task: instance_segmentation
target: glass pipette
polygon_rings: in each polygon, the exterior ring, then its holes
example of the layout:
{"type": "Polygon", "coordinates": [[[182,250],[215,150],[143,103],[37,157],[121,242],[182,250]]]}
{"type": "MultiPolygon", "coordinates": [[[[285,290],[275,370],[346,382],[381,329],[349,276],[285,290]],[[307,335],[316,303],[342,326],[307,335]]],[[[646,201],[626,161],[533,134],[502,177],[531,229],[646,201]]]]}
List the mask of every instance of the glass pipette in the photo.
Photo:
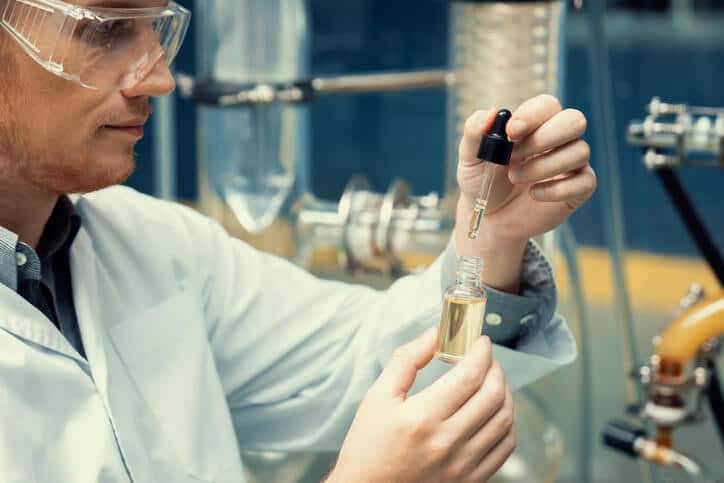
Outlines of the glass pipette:
{"type": "Polygon", "coordinates": [[[507,124],[512,115],[508,109],[501,109],[497,115],[491,132],[483,137],[477,157],[483,164],[483,171],[481,177],[481,186],[475,202],[468,235],[470,239],[477,239],[479,234],[480,226],[486,211],[493,183],[500,170],[506,168],[509,164],[513,147],[513,143],[509,141],[506,132],[507,124]]]}

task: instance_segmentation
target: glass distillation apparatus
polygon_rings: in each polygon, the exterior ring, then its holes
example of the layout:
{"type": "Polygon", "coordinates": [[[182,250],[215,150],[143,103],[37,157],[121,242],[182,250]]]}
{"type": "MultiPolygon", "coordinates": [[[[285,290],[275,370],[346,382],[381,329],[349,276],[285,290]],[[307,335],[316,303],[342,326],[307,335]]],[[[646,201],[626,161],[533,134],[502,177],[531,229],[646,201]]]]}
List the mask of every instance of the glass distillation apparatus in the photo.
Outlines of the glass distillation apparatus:
{"type": "MultiPolygon", "coordinates": [[[[264,102],[272,88],[268,86],[308,77],[309,66],[308,44],[309,30],[306,6],[304,0],[199,1],[196,6],[197,23],[200,27],[198,38],[198,73],[196,79],[180,75],[178,82],[182,95],[195,88],[194,98],[199,104],[199,149],[201,210],[216,218],[225,218],[224,212],[227,205],[247,233],[258,233],[266,229],[276,218],[297,181],[304,185],[308,154],[308,110],[306,106],[283,103],[264,102]],[[240,85],[246,87],[250,98],[259,102],[233,103],[240,85]]],[[[301,192],[308,187],[299,185],[301,192]]]]}

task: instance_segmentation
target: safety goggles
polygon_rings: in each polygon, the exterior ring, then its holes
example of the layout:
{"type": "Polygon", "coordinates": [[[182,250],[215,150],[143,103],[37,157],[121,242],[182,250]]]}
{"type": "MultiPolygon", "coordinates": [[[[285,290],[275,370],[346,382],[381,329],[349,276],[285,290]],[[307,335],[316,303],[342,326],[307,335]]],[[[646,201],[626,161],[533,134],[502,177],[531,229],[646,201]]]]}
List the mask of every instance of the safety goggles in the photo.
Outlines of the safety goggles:
{"type": "Polygon", "coordinates": [[[4,10],[0,10],[0,25],[16,40],[29,56],[51,73],[91,89],[130,88],[145,79],[162,60],[168,66],[173,61],[184,39],[192,14],[186,9],[172,1],[166,7],[138,8],[88,8],[70,4],[59,0],[7,0],[4,10]]]}

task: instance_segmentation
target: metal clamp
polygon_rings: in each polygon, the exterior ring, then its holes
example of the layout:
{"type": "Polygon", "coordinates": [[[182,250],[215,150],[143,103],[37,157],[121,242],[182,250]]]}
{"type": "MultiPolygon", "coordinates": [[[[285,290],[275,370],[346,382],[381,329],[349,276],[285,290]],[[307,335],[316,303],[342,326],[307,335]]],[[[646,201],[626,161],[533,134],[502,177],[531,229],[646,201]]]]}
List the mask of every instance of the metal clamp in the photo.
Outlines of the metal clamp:
{"type": "Polygon", "coordinates": [[[320,201],[311,196],[305,198],[296,210],[298,214],[296,224],[297,234],[306,241],[303,245],[310,247],[332,244],[339,247],[338,262],[341,268],[350,273],[361,271],[380,273],[395,278],[407,274],[402,260],[404,255],[426,253],[436,257],[447,243],[454,221],[441,199],[435,193],[424,196],[411,196],[408,183],[397,179],[384,194],[372,192],[369,183],[365,177],[353,177],[338,203],[320,201]]]}
{"type": "Polygon", "coordinates": [[[663,167],[695,166],[724,168],[724,108],[703,107],[664,103],[658,97],[654,97],[647,107],[649,114],[644,121],[634,121],[629,124],[626,140],[632,145],[641,147],[644,151],[643,161],[647,168],[653,170],[663,167]]]}

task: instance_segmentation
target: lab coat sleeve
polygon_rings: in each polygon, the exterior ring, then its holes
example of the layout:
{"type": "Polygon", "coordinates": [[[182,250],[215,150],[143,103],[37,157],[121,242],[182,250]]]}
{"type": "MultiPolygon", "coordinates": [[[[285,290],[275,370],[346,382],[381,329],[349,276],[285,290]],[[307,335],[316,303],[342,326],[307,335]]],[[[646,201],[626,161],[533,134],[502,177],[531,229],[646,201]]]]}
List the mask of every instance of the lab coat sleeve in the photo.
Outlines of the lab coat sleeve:
{"type": "MultiPolygon", "coordinates": [[[[339,448],[359,403],[395,349],[439,322],[445,271],[449,271],[449,248],[424,273],[399,279],[387,291],[376,291],[366,287],[318,279],[287,261],[258,251],[228,236],[216,223],[204,219],[204,224],[194,228],[201,242],[197,251],[200,283],[199,290],[217,370],[224,388],[241,448],[283,451],[332,451],[339,448]]],[[[495,347],[495,355],[501,363],[512,387],[520,387],[573,359],[576,351],[570,334],[562,318],[550,316],[518,341],[515,348],[495,347]]],[[[415,389],[426,386],[450,368],[445,364],[434,361],[418,375],[415,389]]]]}

